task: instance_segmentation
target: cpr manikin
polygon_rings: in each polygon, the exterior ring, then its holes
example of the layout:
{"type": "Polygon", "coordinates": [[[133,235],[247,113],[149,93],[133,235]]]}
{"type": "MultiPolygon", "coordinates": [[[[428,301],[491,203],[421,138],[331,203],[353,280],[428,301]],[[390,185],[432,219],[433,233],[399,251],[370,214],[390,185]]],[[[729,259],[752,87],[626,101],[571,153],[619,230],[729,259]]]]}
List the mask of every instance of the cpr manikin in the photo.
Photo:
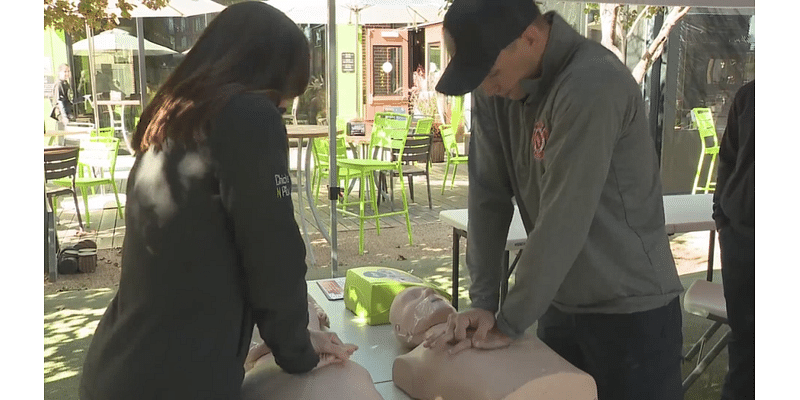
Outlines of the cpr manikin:
{"type": "MultiPolygon", "coordinates": [[[[382,400],[381,395],[377,392],[369,372],[359,364],[349,360],[319,368],[303,374],[289,374],[281,370],[275,362],[269,349],[260,338],[258,332],[254,332],[253,342],[245,362],[245,375],[242,386],[242,400],[285,399],[382,400]]],[[[308,300],[309,330],[323,330],[330,326],[328,317],[310,296],[308,300]]]]}
{"type": "Polygon", "coordinates": [[[454,355],[419,345],[426,337],[444,329],[449,315],[457,313],[448,301],[429,288],[411,287],[396,295],[390,309],[390,320],[397,339],[405,346],[414,348],[408,353],[395,358],[392,372],[394,384],[415,399],[472,400],[506,399],[593,400],[597,398],[596,386],[591,376],[571,365],[533,335],[526,335],[507,346],[493,350],[469,348],[454,355]]]}

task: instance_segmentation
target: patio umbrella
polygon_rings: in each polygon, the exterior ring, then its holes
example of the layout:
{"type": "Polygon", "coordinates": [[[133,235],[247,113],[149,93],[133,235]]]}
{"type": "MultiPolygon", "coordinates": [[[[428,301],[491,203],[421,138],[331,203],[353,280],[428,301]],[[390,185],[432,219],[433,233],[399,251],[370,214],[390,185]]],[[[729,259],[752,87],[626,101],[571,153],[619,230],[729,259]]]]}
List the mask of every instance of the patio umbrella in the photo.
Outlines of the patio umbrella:
{"type": "MultiPolygon", "coordinates": [[[[163,8],[156,10],[151,9],[143,5],[141,0],[127,0],[128,3],[134,6],[130,13],[132,18],[163,17],[185,17],[203,14],[220,12],[226,7],[211,0],[172,0],[163,8]]],[[[110,4],[106,9],[120,15],[120,9],[114,4],[110,4]]]]}
{"type": "MultiPolygon", "coordinates": [[[[130,17],[136,20],[138,43],[138,52],[148,55],[144,41],[142,18],[157,17],[184,17],[210,13],[220,12],[226,7],[211,0],[172,0],[163,8],[156,10],[151,9],[143,5],[141,0],[126,0],[134,7],[130,12],[130,17]]],[[[145,63],[143,57],[139,57],[139,66],[141,102],[142,109],[147,105],[145,82],[145,63]]],[[[94,78],[96,71],[94,60],[94,40],[88,40],[88,48],[90,75],[94,78]]],[[[93,108],[97,111],[97,97],[95,80],[91,79],[93,108]]],[[[113,1],[106,8],[106,13],[113,13],[120,16],[121,12],[113,1]]],[[[86,23],[87,38],[93,38],[91,27],[86,23]]],[[[99,117],[95,112],[95,125],[99,127],[99,117]]],[[[78,0],[69,0],[77,7],[78,0]]]]}
{"type": "MultiPolygon", "coordinates": [[[[131,51],[138,55],[139,53],[139,42],[138,38],[119,28],[115,28],[108,31],[101,32],[101,33],[92,37],[95,53],[102,52],[131,51]]],[[[173,54],[178,53],[171,49],[146,40],[144,40],[144,56],[153,56],[173,54]]],[[[89,39],[84,39],[73,44],[73,53],[77,55],[89,55],[89,39]]]]}
{"type": "MultiPolygon", "coordinates": [[[[336,24],[407,24],[433,22],[442,19],[445,0],[397,0],[393,1],[379,0],[337,0],[336,5],[336,24]]],[[[285,13],[289,18],[299,24],[328,24],[327,0],[265,0],[266,3],[285,13]]]]}

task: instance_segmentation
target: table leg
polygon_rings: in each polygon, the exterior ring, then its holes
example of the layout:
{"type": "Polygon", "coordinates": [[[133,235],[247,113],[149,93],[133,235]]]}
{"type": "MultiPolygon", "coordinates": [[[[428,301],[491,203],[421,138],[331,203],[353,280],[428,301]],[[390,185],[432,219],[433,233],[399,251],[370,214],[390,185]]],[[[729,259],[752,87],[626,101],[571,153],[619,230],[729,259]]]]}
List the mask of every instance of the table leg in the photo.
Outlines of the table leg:
{"type": "Polygon", "coordinates": [[[308,143],[306,150],[305,163],[305,180],[306,184],[304,185],[308,202],[313,216],[318,229],[323,236],[328,241],[329,245],[332,241],[329,233],[322,222],[314,206],[314,197],[312,193],[312,187],[307,183],[311,182],[311,167],[310,163],[313,143],[312,144],[313,138],[311,138],[308,143]]]}
{"type": "Polygon", "coordinates": [[[501,282],[500,283],[501,287],[500,300],[500,305],[501,307],[506,298],[508,290],[509,265],[510,251],[506,250],[503,255],[502,266],[501,282]]]}
{"type": "Polygon", "coordinates": [[[709,248],[707,268],[707,281],[711,282],[713,279],[713,274],[714,258],[716,239],[715,235],[716,231],[711,229],[710,233],[709,244],[709,248]]]}
{"type": "Polygon", "coordinates": [[[125,145],[129,152],[132,154],[134,153],[130,145],[130,141],[128,138],[126,125],[125,120],[125,107],[123,104],[121,107],[121,128],[125,145]]]}
{"type": "Polygon", "coordinates": [[[453,227],[453,255],[452,278],[452,298],[451,302],[454,308],[458,311],[458,294],[459,282],[460,246],[460,239],[463,235],[466,237],[466,232],[453,227]]]}
{"type": "Polygon", "coordinates": [[[297,189],[298,205],[302,232],[304,237],[307,250],[307,254],[308,254],[312,265],[316,265],[316,261],[313,252],[308,235],[308,232],[303,214],[304,210],[302,190],[303,186],[302,171],[302,162],[303,144],[304,140],[302,139],[298,139],[297,152],[297,189]]]}
{"type": "Polygon", "coordinates": [[[57,239],[57,233],[55,227],[54,216],[54,212],[50,207],[46,198],[45,201],[45,248],[45,267],[49,275],[50,282],[57,282],[57,257],[56,255],[58,250],[57,239]]]}

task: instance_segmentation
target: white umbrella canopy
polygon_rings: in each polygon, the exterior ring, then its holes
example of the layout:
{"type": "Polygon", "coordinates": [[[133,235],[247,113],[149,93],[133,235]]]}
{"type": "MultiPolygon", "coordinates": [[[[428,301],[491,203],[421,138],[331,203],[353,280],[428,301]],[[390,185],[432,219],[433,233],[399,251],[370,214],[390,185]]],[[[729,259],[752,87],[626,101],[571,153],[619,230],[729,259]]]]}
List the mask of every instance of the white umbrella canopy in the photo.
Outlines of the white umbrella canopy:
{"type": "Polygon", "coordinates": [[[446,2],[438,0],[364,0],[364,7],[358,16],[361,24],[394,23],[414,24],[436,22],[442,21],[445,11],[446,2]]]}
{"type": "MultiPolygon", "coordinates": [[[[211,0],[172,0],[163,8],[156,10],[151,9],[143,5],[140,0],[125,0],[134,7],[130,12],[131,18],[168,17],[185,17],[203,14],[220,12],[226,7],[211,0]]],[[[110,14],[112,12],[119,16],[121,12],[114,1],[112,0],[106,9],[110,14]]]]}
{"type": "MultiPolygon", "coordinates": [[[[134,7],[129,12],[131,18],[137,20],[138,51],[148,55],[147,46],[141,32],[142,18],[165,17],[183,17],[220,12],[226,7],[211,0],[172,0],[165,6],[157,10],[150,9],[142,4],[141,0],[126,0],[134,7]]],[[[89,39],[87,45],[87,53],[89,57],[90,72],[93,77],[96,72],[94,60],[95,46],[90,26],[86,24],[87,35],[89,39]]],[[[146,90],[144,86],[145,67],[144,58],[140,57],[139,63],[140,69],[140,91],[142,95],[140,99],[142,108],[146,105],[146,90]]],[[[110,0],[105,10],[109,14],[116,14],[119,18],[123,14],[114,1],[110,0]]],[[[95,82],[92,78],[92,96],[93,108],[97,111],[97,96],[95,82]]],[[[97,113],[95,113],[95,126],[99,126],[99,121],[97,113]]],[[[76,8],[79,0],[69,0],[76,8]]]]}
{"type": "MultiPolygon", "coordinates": [[[[384,23],[407,24],[440,21],[444,14],[444,0],[336,0],[336,24],[379,24],[384,23]]],[[[266,3],[285,13],[289,18],[299,24],[328,24],[328,0],[265,0],[266,3]]]]}
{"type": "MultiPolygon", "coordinates": [[[[138,38],[119,28],[115,28],[108,31],[101,32],[100,34],[93,36],[94,48],[95,53],[102,52],[131,51],[138,55],[139,49],[139,45],[138,38]]],[[[144,40],[144,52],[145,56],[152,56],[173,54],[178,53],[171,49],[146,40],[144,40]]],[[[89,55],[89,39],[84,39],[73,44],[72,48],[75,55],[89,55]]]]}

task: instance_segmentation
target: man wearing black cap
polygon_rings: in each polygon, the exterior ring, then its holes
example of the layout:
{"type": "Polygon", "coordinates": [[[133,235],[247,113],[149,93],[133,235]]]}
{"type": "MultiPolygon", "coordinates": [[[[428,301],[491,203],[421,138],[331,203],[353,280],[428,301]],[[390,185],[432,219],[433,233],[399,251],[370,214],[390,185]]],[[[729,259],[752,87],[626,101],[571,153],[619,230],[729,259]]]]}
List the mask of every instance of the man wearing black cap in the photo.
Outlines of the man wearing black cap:
{"type": "Polygon", "coordinates": [[[640,91],[629,70],[606,48],[581,36],[556,13],[542,14],[532,0],[454,0],[444,19],[445,42],[453,56],[435,89],[450,96],[472,92],[474,117],[469,168],[469,214],[467,263],[472,282],[469,292],[473,308],[451,318],[447,332],[424,345],[457,352],[469,347],[489,348],[510,343],[538,321],[538,336],[568,361],[592,375],[597,383],[599,399],[682,399],[680,368],[682,341],[679,295],[682,291],[665,228],[659,167],[640,91]],[[514,207],[515,199],[529,236],[517,266],[515,284],[499,306],[502,254],[514,207]],[[468,327],[477,329],[471,340],[466,339],[468,327]]]}

